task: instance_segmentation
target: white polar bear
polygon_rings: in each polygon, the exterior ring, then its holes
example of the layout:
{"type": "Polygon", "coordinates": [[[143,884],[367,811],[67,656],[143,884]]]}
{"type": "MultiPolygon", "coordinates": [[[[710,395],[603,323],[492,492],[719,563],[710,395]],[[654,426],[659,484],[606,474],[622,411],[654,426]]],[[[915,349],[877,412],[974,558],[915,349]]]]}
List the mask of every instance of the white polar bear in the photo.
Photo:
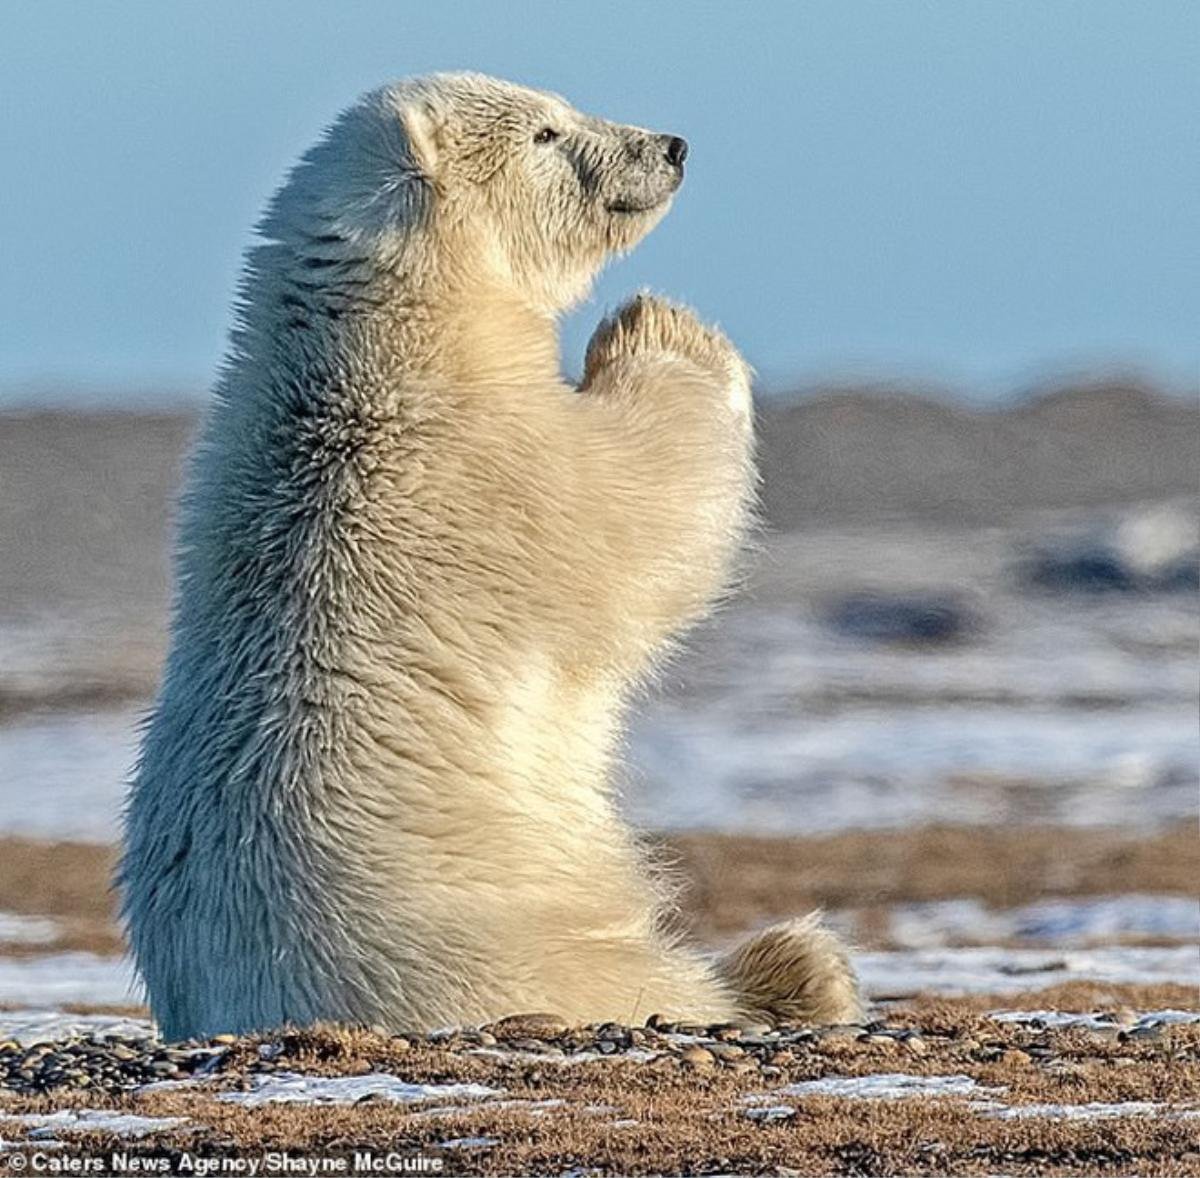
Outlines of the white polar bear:
{"type": "Polygon", "coordinates": [[[243,282],[240,318],[183,501],[171,650],[131,795],[120,881],[130,939],[164,1035],[182,1038],[332,1020],[400,1029],[485,1021],[518,1011],[552,1010],[573,1021],[677,1018],[851,1021],[861,1009],[845,951],[813,918],[769,929],[723,960],[709,961],[668,932],[669,895],[615,810],[609,780],[625,702],[675,634],[702,616],[725,585],[746,524],[754,477],[748,370],[729,342],[683,309],[640,295],[597,329],[578,390],[560,378],[556,315],[584,294],[604,260],[638,242],[664,214],[683,175],[684,141],[580,114],[557,97],[476,75],[442,75],[375,90],[347,111],[296,168],[269,208],[243,282]]]}

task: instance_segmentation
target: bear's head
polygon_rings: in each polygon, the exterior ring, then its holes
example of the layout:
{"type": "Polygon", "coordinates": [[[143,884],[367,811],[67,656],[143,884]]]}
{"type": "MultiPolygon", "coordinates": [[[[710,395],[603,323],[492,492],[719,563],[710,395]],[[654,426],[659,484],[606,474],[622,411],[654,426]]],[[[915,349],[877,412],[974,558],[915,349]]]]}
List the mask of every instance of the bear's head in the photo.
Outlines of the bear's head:
{"type": "Polygon", "coordinates": [[[419,282],[448,278],[505,283],[540,312],[558,313],[583,296],[608,257],[632,248],[664,215],[682,179],[687,147],[684,139],[583,115],[557,96],[476,74],[441,74],[391,85],[369,93],[343,114],[299,164],[273,202],[260,228],[265,237],[301,252],[317,278],[323,265],[333,268],[342,249],[401,274],[411,271],[419,282]]]}

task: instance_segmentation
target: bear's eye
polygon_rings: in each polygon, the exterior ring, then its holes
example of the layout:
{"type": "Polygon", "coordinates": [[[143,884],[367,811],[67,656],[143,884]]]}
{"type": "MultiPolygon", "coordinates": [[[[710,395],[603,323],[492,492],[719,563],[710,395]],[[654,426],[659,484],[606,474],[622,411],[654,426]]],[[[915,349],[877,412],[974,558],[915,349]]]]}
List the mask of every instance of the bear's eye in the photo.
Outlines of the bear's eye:
{"type": "Polygon", "coordinates": [[[534,144],[546,144],[552,142],[560,137],[560,133],[554,128],[546,126],[537,131],[533,137],[534,144]]]}

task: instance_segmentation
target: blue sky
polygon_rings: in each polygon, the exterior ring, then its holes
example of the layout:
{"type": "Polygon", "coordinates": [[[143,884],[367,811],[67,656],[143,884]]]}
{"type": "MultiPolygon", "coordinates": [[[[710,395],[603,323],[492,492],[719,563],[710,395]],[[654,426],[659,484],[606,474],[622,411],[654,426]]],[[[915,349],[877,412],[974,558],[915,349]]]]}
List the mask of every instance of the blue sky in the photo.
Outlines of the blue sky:
{"type": "Polygon", "coordinates": [[[724,324],[773,388],[827,377],[897,375],[933,379],[987,396],[1050,374],[1110,365],[1135,367],[1186,387],[1200,375],[1200,6],[1189,0],[860,0],[694,3],[640,0],[483,3],[284,0],[6,0],[0,8],[0,399],[29,384],[64,382],[111,390],[204,389],[222,352],[239,260],[262,204],[291,161],[355,94],[392,76],[468,67],[560,91],[585,110],[686,135],[693,146],[687,182],[670,217],[635,254],[606,272],[592,301],[566,323],[565,362],[573,370],[599,311],[642,283],[680,297],[724,324]]]}

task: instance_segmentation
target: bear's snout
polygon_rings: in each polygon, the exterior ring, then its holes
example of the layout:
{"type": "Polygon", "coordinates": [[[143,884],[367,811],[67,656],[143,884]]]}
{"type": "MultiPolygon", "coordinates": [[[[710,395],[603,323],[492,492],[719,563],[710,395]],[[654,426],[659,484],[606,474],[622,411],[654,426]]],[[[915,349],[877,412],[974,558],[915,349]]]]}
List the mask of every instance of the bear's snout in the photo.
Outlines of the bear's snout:
{"type": "Polygon", "coordinates": [[[689,152],[689,147],[686,140],[678,136],[665,136],[666,141],[665,150],[665,157],[668,163],[673,167],[681,170],[689,152]]]}

